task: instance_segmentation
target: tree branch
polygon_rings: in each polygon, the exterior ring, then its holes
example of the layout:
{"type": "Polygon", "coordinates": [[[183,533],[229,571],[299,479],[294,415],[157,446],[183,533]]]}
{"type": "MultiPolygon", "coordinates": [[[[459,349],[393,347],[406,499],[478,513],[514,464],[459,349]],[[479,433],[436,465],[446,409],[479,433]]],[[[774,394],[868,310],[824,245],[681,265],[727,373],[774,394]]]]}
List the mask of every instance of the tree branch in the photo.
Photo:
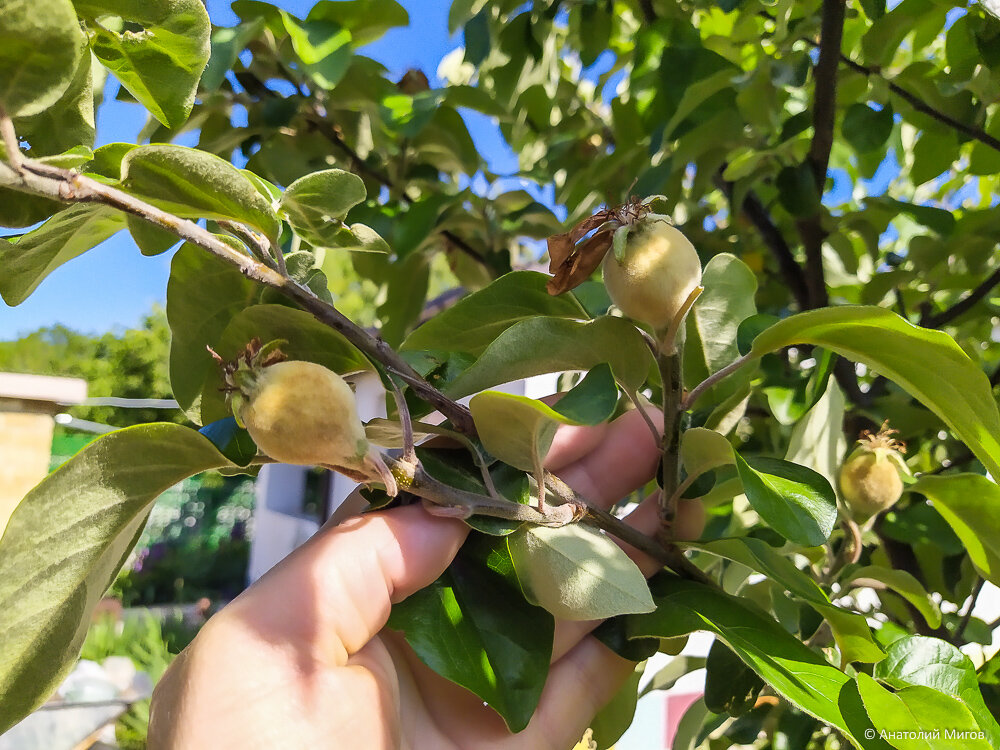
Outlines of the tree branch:
{"type": "MultiPolygon", "coordinates": [[[[748,191],[742,203],[741,209],[757,230],[762,240],[777,262],[780,271],[793,295],[800,310],[809,309],[808,291],[802,268],[796,260],[787,242],[758,196],[752,191],[748,191]]],[[[715,183],[722,191],[730,202],[732,212],[733,184],[725,180],[720,171],[715,178],[715,183]]]]}
{"type": "Polygon", "coordinates": [[[820,194],[824,191],[830,154],[834,139],[834,124],[836,105],[837,68],[840,61],[846,0],[823,0],[819,54],[813,70],[814,83],[813,114],[812,120],[814,134],[810,149],[809,159],[820,194]]]}
{"type": "MultiPolygon", "coordinates": [[[[808,159],[820,199],[824,193],[831,149],[833,145],[838,65],[840,57],[846,4],[845,0],[823,0],[819,54],[813,70],[814,86],[812,120],[814,132],[808,159]]],[[[826,307],[829,303],[822,258],[822,245],[827,233],[822,224],[823,212],[821,204],[812,216],[798,220],[797,225],[803,241],[806,259],[804,272],[810,308],[826,307]]]]}
{"type": "Polygon", "coordinates": [[[1000,269],[996,269],[991,275],[952,306],[934,315],[924,315],[920,321],[921,326],[929,328],[938,328],[954,320],[959,317],[988,295],[992,290],[1000,284],[1000,269]]]}
{"type": "MultiPolygon", "coordinates": [[[[242,253],[190,220],[182,219],[117,189],[72,171],[23,158],[19,151],[10,118],[0,112],[0,136],[8,158],[0,161],[0,185],[70,203],[100,203],[139,217],[203,249],[240,270],[247,278],[275,289],[295,302],[321,322],[338,331],[362,352],[382,364],[410,385],[414,392],[444,414],[458,431],[468,435],[476,435],[475,425],[467,408],[448,398],[425,380],[383,340],[372,336],[331,305],[316,297],[311,291],[250,255],[242,253]]],[[[418,466],[385,457],[389,466],[401,468],[410,479],[401,485],[416,494],[451,510],[439,511],[444,514],[468,516],[476,513],[549,525],[563,525],[586,516],[592,523],[669,566],[677,573],[706,582],[707,578],[675,546],[664,547],[609,513],[594,507],[547,470],[544,476],[545,484],[563,503],[542,513],[528,506],[465,492],[434,480],[418,466]]]]}
{"type": "MultiPolygon", "coordinates": [[[[24,159],[18,171],[0,162],[0,181],[18,189],[66,202],[98,202],[140,217],[191,243],[203,248],[222,260],[235,266],[248,278],[276,289],[297,303],[320,321],[336,330],[361,351],[394,370],[415,392],[451,420],[457,431],[474,435],[475,428],[468,409],[445,396],[422,377],[383,340],[372,336],[331,305],[319,299],[308,289],[248,255],[241,253],[192,221],[181,219],[122,191],[71,171],[24,159]]],[[[5,117],[0,116],[0,132],[3,128],[5,117]]]]}
{"type": "Polygon", "coordinates": [[[875,75],[885,80],[890,91],[908,103],[916,110],[950,127],[968,138],[982,143],[1000,152],[1000,141],[979,128],[966,124],[931,106],[914,94],[898,85],[893,80],[882,75],[879,70],[858,63],[846,55],[842,54],[840,60],[851,69],[867,77],[875,75]]]}

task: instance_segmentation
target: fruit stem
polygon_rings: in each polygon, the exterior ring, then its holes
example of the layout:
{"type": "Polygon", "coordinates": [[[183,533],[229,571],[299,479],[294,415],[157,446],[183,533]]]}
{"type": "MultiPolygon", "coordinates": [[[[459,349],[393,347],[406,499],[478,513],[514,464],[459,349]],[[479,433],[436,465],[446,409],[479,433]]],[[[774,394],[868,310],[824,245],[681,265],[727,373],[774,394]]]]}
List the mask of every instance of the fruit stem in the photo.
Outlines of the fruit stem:
{"type": "Polygon", "coordinates": [[[660,350],[669,353],[676,351],[677,347],[676,341],[678,332],[683,324],[687,314],[704,291],[704,286],[699,285],[693,289],[673,318],[670,324],[662,338],[659,346],[660,350]]]}
{"type": "Polygon", "coordinates": [[[662,385],[663,399],[663,434],[661,440],[661,476],[660,513],[661,525],[658,533],[661,543],[667,543],[673,539],[672,527],[676,512],[676,497],[679,481],[680,406],[682,391],[681,372],[682,350],[676,346],[671,354],[661,350],[656,357],[662,385]]]}
{"type": "Polygon", "coordinates": [[[417,461],[415,450],[415,443],[411,415],[403,393],[393,376],[397,373],[391,368],[387,368],[386,379],[390,384],[393,394],[402,430],[403,444],[402,460],[407,464],[416,465],[417,461]]]}

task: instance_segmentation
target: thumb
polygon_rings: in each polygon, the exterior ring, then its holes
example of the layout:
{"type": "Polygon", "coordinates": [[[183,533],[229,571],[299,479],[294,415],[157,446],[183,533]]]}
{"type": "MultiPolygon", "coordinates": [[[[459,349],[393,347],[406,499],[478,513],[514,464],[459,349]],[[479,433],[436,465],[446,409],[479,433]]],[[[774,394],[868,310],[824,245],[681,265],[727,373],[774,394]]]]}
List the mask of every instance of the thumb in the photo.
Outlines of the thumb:
{"type": "Polygon", "coordinates": [[[294,648],[311,650],[313,657],[332,666],[341,666],[384,627],[392,605],[434,581],[448,567],[468,533],[468,526],[459,520],[434,517],[416,505],[351,518],[336,526],[325,527],[228,606],[219,616],[241,620],[269,642],[293,644],[294,648]]]}

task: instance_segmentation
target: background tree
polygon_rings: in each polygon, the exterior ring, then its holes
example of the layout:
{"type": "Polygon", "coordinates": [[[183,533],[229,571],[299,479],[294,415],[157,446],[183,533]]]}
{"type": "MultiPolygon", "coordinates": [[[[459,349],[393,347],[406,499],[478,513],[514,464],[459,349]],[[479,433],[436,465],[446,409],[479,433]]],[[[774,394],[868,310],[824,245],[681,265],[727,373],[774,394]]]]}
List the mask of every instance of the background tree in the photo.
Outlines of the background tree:
{"type": "MultiPolygon", "coordinates": [[[[422,448],[410,492],[518,523],[478,520],[479,542],[511,565],[482,566],[483,546],[470,545],[462,557],[496,586],[496,612],[546,619],[519,594],[524,587],[552,611],[558,602],[531,587],[554,560],[526,558],[527,538],[568,508],[586,521],[562,528],[599,544],[594,524],[655,554],[672,570],[651,582],[653,613],[629,574],[614,583],[636,595],[627,605],[598,585],[583,598],[604,614],[621,614],[598,631],[607,643],[641,660],[664,639],[705,628],[720,637],[708,660],[707,696],[685,719],[687,737],[728,745],[907,747],[875,730],[970,729],[969,748],[997,746],[995,659],[980,668],[956,648],[987,640],[992,627],[972,614],[977,596],[997,575],[998,442],[995,227],[992,203],[1000,161],[997,107],[1000,24],[979,6],[932,0],[738,2],[455,0],[448,23],[465,41],[433,74],[414,70],[394,81],[362,48],[408,16],[394,0],[319,2],[303,17],[251,0],[233,3],[240,25],[212,30],[197,0],[126,8],[115,0],[59,1],[42,11],[19,2],[0,20],[1,124],[8,151],[0,166],[2,223],[17,228],[47,222],[0,247],[0,294],[16,305],[55,267],[127,227],[143,253],[164,252],[178,240],[167,298],[171,391],[225,457],[188,429],[143,427],[114,435],[28,496],[0,542],[0,610],[41,613],[64,634],[46,658],[14,622],[0,621],[8,651],[0,684],[34,686],[2,714],[10,722],[38,703],[80,644],[69,606],[83,582],[97,593],[142,520],[158,487],[177,478],[137,468],[152,446],[187,470],[252,463],[256,451],[231,421],[206,344],[233,358],[252,336],[287,339],[289,354],[342,372],[375,368],[391,392],[389,424],[371,426],[387,444],[409,446],[407,420],[439,408],[465,453],[422,448]],[[599,255],[610,239],[560,232],[631,196],[664,195],[655,206],[683,229],[702,257],[704,291],[686,319],[683,370],[668,347],[649,355],[646,332],[608,312],[609,300],[596,277],[560,297],[545,294],[546,276],[532,271],[542,237],[572,257],[599,255]],[[588,509],[537,468],[556,423],[601,421],[645,397],[663,405],[668,425],[662,478],[703,499],[710,523],[697,545],[636,537],[612,517],[588,509]],[[834,486],[849,443],[887,419],[908,446],[907,471],[918,475],[897,505],[860,524],[837,508],[834,486]],[[43,601],[25,587],[28,538],[55,505],[67,530],[85,512],[62,498],[97,467],[114,532],[94,533],[89,573],[67,563],[62,543],[47,550],[57,582],[43,601]],[[141,144],[93,144],[92,71],[103,64],[151,114],[141,144]],[[554,190],[550,207],[488,172],[462,117],[470,109],[494,118],[519,160],[518,176],[554,190]],[[466,410],[454,400],[533,373],[585,370],[575,413],[485,392],[466,410]],[[378,340],[338,309],[337,279],[345,258],[378,295],[378,340]],[[418,328],[433,270],[445,267],[470,295],[418,328]],[[490,496],[528,500],[543,485],[568,504],[535,510],[490,496]],[[872,591],[880,607],[866,611],[857,590],[872,591]],[[479,174],[493,190],[474,190],[468,178],[479,174]],[[168,145],[184,132],[199,148],[168,145]],[[519,581],[488,578],[505,569],[519,581]],[[756,700],[764,688],[781,700],[756,700]]],[[[530,718],[533,694],[488,683],[482,660],[496,657],[482,633],[453,633],[480,643],[483,654],[446,674],[496,705],[514,731],[530,718]]],[[[413,597],[393,614],[397,628],[443,616],[430,597],[413,597]]],[[[516,667],[539,689],[549,662],[542,637],[516,667]]],[[[479,606],[448,576],[437,582],[466,607],[479,606]]],[[[627,695],[611,709],[626,726],[634,704],[627,695]]]]}

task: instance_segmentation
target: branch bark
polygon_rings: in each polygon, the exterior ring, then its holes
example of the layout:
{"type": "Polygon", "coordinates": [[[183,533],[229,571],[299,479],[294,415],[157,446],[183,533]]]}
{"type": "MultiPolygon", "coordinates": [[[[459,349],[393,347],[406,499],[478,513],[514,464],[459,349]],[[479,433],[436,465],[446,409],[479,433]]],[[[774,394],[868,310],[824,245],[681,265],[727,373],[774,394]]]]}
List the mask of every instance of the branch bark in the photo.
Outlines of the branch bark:
{"type": "MultiPolygon", "coordinates": [[[[820,197],[824,192],[834,134],[838,64],[840,60],[846,2],[842,0],[823,0],[818,60],[813,68],[814,87],[812,117],[814,132],[808,159],[820,197]]],[[[804,245],[806,261],[804,270],[810,309],[829,305],[822,257],[822,245],[827,233],[822,224],[823,212],[820,205],[814,215],[797,221],[797,226],[804,245]]]]}
{"type": "MultiPolygon", "coordinates": [[[[10,118],[0,109],[0,138],[7,160],[0,159],[0,185],[70,203],[100,203],[139,217],[201,248],[239,269],[246,277],[275,289],[291,299],[321,322],[338,331],[361,351],[381,363],[402,379],[421,397],[450,419],[455,429],[468,435],[476,435],[475,425],[467,408],[447,397],[426,381],[381,338],[374,337],[331,305],[319,299],[308,289],[248,254],[243,254],[194,222],[177,217],[120,190],[69,170],[55,167],[24,158],[20,152],[10,118]]],[[[714,585],[675,545],[665,546],[629,526],[611,514],[594,507],[550,472],[545,471],[544,484],[563,503],[540,513],[531,507],[462,491],[437,481],[417,466],[386,457],[388,465],[398,467],[411,478],[408,489],[443,508],[442,514],[461,515],[483,514],[547,525],[561,525],[586,517],[591,523],[662,562],[679,574],[714,585]]]]}
{"type": "MultiPolygon", "coordinates": [[[[800,310],[809,309],[809,296],[804,274],[802,268],[796,260],[790,247],[758,196],[752,191],[748,191],[740,208],[757,230],[763,242],[777,262],[779,269],[789,288],[800,310]]],[[[727,197],[731,205],[733,196],[733,184],[725,180],[720,173],[716,175],[715,182],[727,197]]]]}
{"type": "Polygon", "coordinates": [[[991,275],[952,306],[934,315],[923,315],[919,325],[929,328],[938,328],[958,318],[974,306],[1000,284],[1000,269],[996,269],[991,275]]]}

